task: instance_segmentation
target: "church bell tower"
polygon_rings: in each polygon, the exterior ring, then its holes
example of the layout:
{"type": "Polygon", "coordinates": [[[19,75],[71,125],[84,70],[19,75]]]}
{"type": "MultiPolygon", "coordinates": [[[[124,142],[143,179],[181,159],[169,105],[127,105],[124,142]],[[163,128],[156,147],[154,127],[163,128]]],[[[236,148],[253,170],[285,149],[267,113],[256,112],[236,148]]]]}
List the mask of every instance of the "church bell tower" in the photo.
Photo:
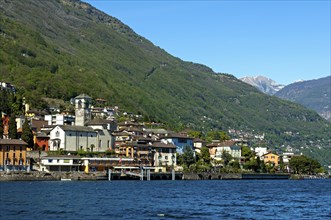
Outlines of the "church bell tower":
{"type": "Polygon", "coordinates": [[[85,126],[86,123],[91,120],[91,97],[85,94],[78,95],[80,96],[75,97],[75,125],[78,126],[85,126]]]}

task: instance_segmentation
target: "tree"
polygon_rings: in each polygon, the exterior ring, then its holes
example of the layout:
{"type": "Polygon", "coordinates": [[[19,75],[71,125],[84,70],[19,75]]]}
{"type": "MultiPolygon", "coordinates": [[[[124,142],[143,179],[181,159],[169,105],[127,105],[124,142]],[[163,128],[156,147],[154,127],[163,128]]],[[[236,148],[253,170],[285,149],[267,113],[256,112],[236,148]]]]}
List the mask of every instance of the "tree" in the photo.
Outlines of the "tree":
{"type": "Polygon", "coordinates": [[[213,140],[220,140],[222,141],[229,140],[231,139],[229,135],[226,132],[222,131],[209,131],[208,133],[207,131],[206,137],[206,141],[211,142],[213,140]]]}
{"type": "Polygon", "coordinates": [[[220,139],[221,141],[230,140],[231,138],[230,137],[226,132],[222,131],[220,133],[220,139]]]}
{"type": "Polygon", "coordinates": [[[244,165],[244,168],[250,170],[254,170],[252,171],[257,172],[258,168],[259,170],[259,165],[257,160],[253,158],[250,158],[250,160],[246,161],[244,165]]]}
{"type": "Polygon", "coordinates": [[[232,155],[225,151],[223,151],[221,157],[223,161],[224,166],[227,166],[232,159],[232,155]]]}
{"type": "Polygon", "coordinates": [[[254,154],[248,146],[242,146],[241,149],[241,154],[244,158],[245,156],[245,161],[247,161],[251,159],[252,157],[253,159],[254,154]]]}
{"type": "Polygon", "coordinates": [[[22,137],[21,137],[23,141],[25,141],[28,145],[28,147],[32,147],[34,146],[33,135],[32,131],[29,125],[27,118],[26,117],[22,127],[22,137]]]}
{"type": "Polygon", "coordinates": [[[235,169],[238,170],[241,168],[240,165],[239,161],[237,160],[233,160],[235,161],[231,161],[229,164],[229,166],[230,166],[235,169]]]}
{"type": "Polygon", "coordinates": [[[283,172],[285,168],[285,164],[284,163],[282,155],[279,160],[279,170],[283,172]]]}
{"type": "Polygon", "coordinates": [[[17,131],[17,127],[15,118],[15,114],[11,114],[9,121],[9,126],[8,135],[10,139],[16,139],[18,138],[17,131]]]}
{"type": "Polygon", "coordinates": [[[11,112],[11,107],[10,109],[11,104],[9,96],[9,93],[5,90],[0,90],[1,91],[0,94],[0,116],[2,113],[3,112],[7,114],[10,114],[11,112]]]}
{"type": "MultiPolygon", "coordinates": [[[[4,137],[3,136],[4,131],[2,118],[0,118],[0,139],[4,137]]],[[[0,111],[0,113],[1,113],[1,112],[0,111]]]]}
{"type": "Polygon", "coordinates": [[[315,174],[321,171],[321,167],[320,163],[313,159],[307,157],[307,156],[302,155],[300,156],[294,157],[290,160],[289,165],[293,173],[294,172],[296,174],[315,174]]]}
{"type": "Polygon", "coordinates": [[[195,162],[195,158],[194,153],[192,148],[188,146],[185,146],[184,149],[182,156],[182,160],[183,164],[187,166],[188,167],[195,162]]]}
{"type": "Polygon", "coordinates": [[[188,131],[188,135],[191,137],[196,138],[201,138],[203,134],[202,133],[201,131],[191,131],[189,133],[188,131]]]}
{"type": "Polygon", "coordinates": [[[210,153],[208,148],[204,146],[204,147],[201,148],[201,152],[200,154],[201,158],[205,163],[210,164],[211,160],[210,153]]]}

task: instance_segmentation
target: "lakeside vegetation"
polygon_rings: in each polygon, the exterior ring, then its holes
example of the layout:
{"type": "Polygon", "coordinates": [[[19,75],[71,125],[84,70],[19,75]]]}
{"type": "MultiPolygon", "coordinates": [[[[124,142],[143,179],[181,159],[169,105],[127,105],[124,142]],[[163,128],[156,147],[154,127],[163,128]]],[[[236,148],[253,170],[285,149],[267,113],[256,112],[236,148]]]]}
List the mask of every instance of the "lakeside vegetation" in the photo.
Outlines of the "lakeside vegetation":
{"type": "MultiPolygon", "coordinates": [[[[179,165],[183,166],[183,170],[186,172],[207,172],[230,173],[287,173],[288,171],[285,166],[281,158],[280,164],[276,166],[270,163],[266,163],[258,156],[246,146],[242,146],[242,154],[245,158],[244,162],[242,166],[238,160],[233,160],[232,156],[228,152],[223,152],[222,155],[221,160],[213,160],[210,156],[209,149],[206,147],[202,147],[200,153],[195,154],[193,150],[189,148],[185,148],[183,155],[177,155],[178,163],[179,165]]],[[[292,158],[289,163],[289,167],[292,171],[293,174],[306,174],[313,175],[317,174],[326,173],[326,172],[319,162],[316,160],[308,157],[304,155],[300,155],[292,158]]]]}

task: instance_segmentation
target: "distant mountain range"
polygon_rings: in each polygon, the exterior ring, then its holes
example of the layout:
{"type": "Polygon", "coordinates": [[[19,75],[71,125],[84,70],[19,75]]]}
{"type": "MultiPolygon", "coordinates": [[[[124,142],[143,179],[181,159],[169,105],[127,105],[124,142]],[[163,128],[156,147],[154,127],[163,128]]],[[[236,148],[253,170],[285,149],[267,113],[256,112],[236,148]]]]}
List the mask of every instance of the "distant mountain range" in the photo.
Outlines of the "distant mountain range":
{"type": "Polygon", "coordinates": [[[259,76],[253,77],[245,76],[247,77],[240,78],[240,80],[253,86],[260,90],[262,92],[269,95],[273,95],[274,94],[283,88],[285,86],[277,83],[273,80],[263,76],[259,76]]]}
{"type": "Polygon", "coordinates": [[[249,84],[266,94],[271,95],[300,104],[310,109],[315,111],[319,114],[324,118],[331,121],[331,97],[330,92],[331,82],[331,78],[330,76],[318,79],[311,80],[305,81],[298,81],[293,83],[286,86],[279,84],[273,80],[263,76],[250,77],[245,77],[239,79],[249,84]]]}
{"type": "Polygon", "coordinates": [[[311,80],[298,82],[288,85],[276,93],[274,95],[283,99],[295,102],[301,104],[310,109],[314,110],[327,120],[331,121],[331,76],[313,80],[311,80]]]}

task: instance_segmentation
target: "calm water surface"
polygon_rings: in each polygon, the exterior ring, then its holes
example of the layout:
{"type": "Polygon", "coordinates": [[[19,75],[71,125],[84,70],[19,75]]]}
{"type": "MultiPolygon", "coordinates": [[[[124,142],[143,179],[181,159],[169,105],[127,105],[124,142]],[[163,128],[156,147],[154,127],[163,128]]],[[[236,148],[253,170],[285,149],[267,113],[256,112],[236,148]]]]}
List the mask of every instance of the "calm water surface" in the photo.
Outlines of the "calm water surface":
{"type": "Polygon", "coordinates": [[[0,220],[15,219],[139,219],[331,219],[331,179],[325,180],[306,180],[302,181],[282,180],[246,180],[226,181],[222,180],[208,181],[107,181],[87,182],[0,182],[0,220]]]}

